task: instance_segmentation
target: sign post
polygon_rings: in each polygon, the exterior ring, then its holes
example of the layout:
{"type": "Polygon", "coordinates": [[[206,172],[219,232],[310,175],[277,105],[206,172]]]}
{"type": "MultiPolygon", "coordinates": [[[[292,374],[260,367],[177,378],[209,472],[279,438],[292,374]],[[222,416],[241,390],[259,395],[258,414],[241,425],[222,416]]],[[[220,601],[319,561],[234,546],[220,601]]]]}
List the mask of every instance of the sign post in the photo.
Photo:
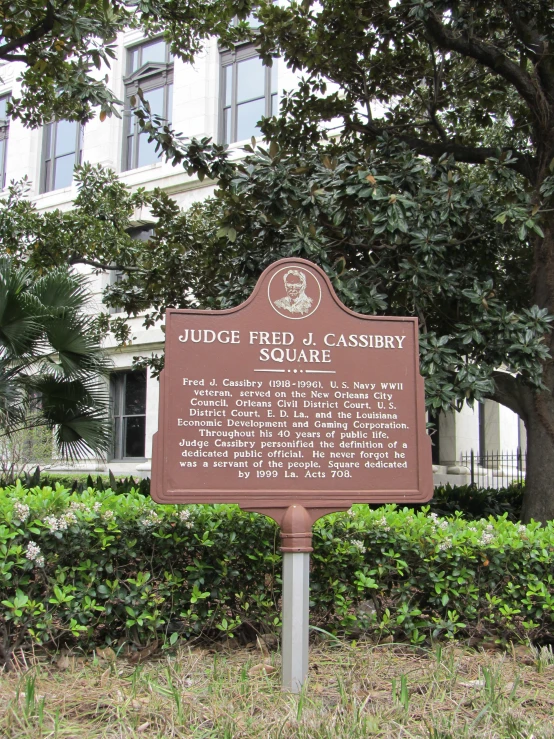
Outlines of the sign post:
{"type": "Polygon", "coordinates": [[[309,565],[313,522],[330,512],[346,510],[354,503],[418,503],[430,500],[433,489],[430,440],[425,429],[424,391],[419,369],[417,318],[407,317],[375,317],[354,313],[340,302],[323,270],[303,259],[283,259],[266,268],[248,301],[235,308],[221,311],[167,310],[165,368],[161,375],[159,424],[153,442],[151,495],[158,504],[231,503],[270,516],[280,525],[283,559],[282,687],[298,693],[308,670],[309,565]]]}

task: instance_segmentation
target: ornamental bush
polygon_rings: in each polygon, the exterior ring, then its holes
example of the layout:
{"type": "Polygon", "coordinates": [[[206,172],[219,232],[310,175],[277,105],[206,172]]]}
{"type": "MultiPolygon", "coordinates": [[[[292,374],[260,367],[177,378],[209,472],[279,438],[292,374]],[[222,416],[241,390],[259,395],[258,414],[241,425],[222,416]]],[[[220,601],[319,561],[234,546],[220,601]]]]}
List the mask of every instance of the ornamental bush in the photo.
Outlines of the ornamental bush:
{"type": "MultiPolygon", "coordinates": [[[[280,624],[281,561],[278,529],[270,519],[229,506],[158,506],[136,491],[117,496],[109,490],[72,493],[60,486],[26,489],[19,484],[0,491],[0,590],[3,660],[19,645],[30,641],[56,648],[68,644],[88,649],[97,644],[147,643],[157,637],[170,646],[180,637],[224,635],[251,639],[256,633],[277,630],[280,624]]],[[[432,513],[388,506],[375,510],[356,505],[350,512],[330,515],[315,523],[311,578],[311,623],[333,632],[423,643],[443,638],[489,637],[501,641],[529,639],[538,643],[554,638],[554,524],[521,526],[501,517],[468,522],[459,516],[443,519],[432,513]]]]}
{"type": "MultiPolygon", "coordinates": [[[[519,521],[522,506],[524,487],[524,482],[515,482],[504,488],[480,488],[475,485],[452,486],[448,484],[435,487],[433,500],[428,504],[430,511],[442,516],[449,516],[459,512],[467,519],[473,519],[506,514],[511,521],[519,521]]],[[[34,471],[26,473],[19,478],[22,485],[30,488],[38,485],[54,487],[58,483],[72,492],[82,492],[90,487],[100,491],[109,490],[118,494],[127,494],[133,489],[145,495],[150,495],[150,478],[136,479],[131,476],[114,476],[110,470],[108,474],[93,476],[89,474],[44,472],[37,467],[34,471]]],[[[410,503],[409,507],[420,511],[423,506],[410,503]]],[[[0,478],[0,488],[9,482],[0,478]]]]}

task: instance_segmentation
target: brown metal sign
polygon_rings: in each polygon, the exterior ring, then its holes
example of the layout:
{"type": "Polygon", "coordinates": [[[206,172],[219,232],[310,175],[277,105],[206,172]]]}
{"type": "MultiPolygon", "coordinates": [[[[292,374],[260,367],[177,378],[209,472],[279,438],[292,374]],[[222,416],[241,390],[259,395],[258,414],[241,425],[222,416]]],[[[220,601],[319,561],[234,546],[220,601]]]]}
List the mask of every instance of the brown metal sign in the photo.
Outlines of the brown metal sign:
{"type": "Polygon", "coordinates": [[[374,317],[353,313],[340,302],[322,269],[303,259],[284,259],[266,269],[249,299],[238,307],[223,311],[173,310],[167,311],[165,367],[161,377],[159,425],[153,443],[152,496],[157,503],[237,503],[243,508],[267,513],[279,521],[288,507],[309,509],[313,520],[325,512],[349,508],[352,503],[425,502],[432,498],[431,442],[425,430],[423,379],[419,375],[417,319],[408,317],[374,317]]]}

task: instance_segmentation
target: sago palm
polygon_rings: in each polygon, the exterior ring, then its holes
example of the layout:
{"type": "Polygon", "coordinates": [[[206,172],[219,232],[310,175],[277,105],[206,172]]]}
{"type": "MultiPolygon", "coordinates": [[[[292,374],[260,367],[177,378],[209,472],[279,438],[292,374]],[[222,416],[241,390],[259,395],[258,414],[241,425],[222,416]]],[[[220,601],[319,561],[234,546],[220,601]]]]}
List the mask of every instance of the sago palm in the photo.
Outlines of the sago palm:
{"type": "Polygon", "coordinates": [[[109,365],[93,329],[93,317],[85,312],[88,296],[85,277],[71,273],[67,268],[56,268],[39,277],[14,263],[7,256],[0,259],[0,437],[22,429],[44,426],[52,429],[58,452],[64,458],[81,458],[91,453],[102,454],[109,447],[109,398],[105,378],[109,365]]]}

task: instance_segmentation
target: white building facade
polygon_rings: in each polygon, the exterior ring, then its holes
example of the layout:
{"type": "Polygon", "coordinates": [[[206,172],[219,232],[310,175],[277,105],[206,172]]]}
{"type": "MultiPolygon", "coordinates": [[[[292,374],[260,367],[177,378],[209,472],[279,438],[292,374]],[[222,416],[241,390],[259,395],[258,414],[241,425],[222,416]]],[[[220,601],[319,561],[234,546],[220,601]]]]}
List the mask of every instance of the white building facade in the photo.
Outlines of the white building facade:
{"type": "MultiPolygon", "coordinates": [[[[101,121],[97,116],[82,128],[78,123],[58,121],[33,131],[24,128],[19,120],[7,121],[5,111],[8,98],[19,93],[17,78],[21,64],[9,62],[1,67],[0,96],[0,186],[27,176],[33,184],[29,195],[40,211],[70,209],[77,190],[72,178],[74,165],[85,161],[113,169],[130,189],[162,187],[183,208],[213,193],[214,183],[187,176],[185,171],[161,160],[141,133],[129,108],[139,85],[154,112],[168,119],[176,130],[189,137],[208,137],[237,149],[259,132],[256,124],[261,117],[277,111],[280,91],[294,87],[297,77],[276,59],[271,69],[263,66],[252,45],[241,45],[233,51],[221,51],[215,38],[207,42],[193,65],[171,57],[163,40],[145,40],[137,30],[121,34],[116,42],[117,56],[108,72],[108,84],[116,96],[125,102],[126,114],[101,121]]],[[[108,346],[114,366],[110,385],[114,434],[109,459],[91,459],[79,465],[84,471],[149,476],[153,435],[157,428],[158,382],[146,372],[132,370],[133,356],[149,356],[163,351],[163,334],[160,328],[143,329],[141,318],[131,319],[134,339],[129,347],[108,346]]],[[[513,412],[488,400],[482,407],[440,416],[434,439],[435,482],[469,483],[469,464],[464,455],[502,452],[517,456],[526,446],[523,424],[513,412]]],[[[115,275],[102,274],[90,277],[98,309],[103,289],[115,275]]],[[[136,213],[136,235],[147,234],[150,226],[148,213],[136,213]]],[[[490,484],[503,484],[503,470],[488,462],[490,484]]]]}

